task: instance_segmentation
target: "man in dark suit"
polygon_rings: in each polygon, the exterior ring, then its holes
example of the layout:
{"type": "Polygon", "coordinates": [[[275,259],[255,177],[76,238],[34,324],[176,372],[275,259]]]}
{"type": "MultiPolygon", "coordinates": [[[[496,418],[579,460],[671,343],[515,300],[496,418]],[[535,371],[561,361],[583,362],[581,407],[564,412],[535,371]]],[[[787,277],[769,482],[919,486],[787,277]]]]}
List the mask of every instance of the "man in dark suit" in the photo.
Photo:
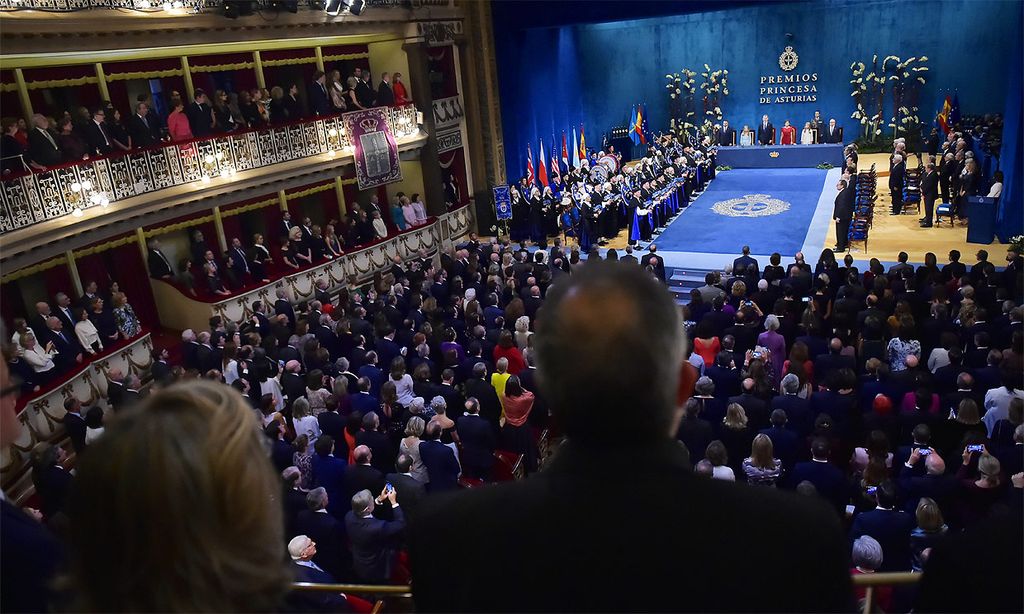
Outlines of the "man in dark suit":
{"type": "Polygon", "coordinates": [[[101,107],[96,107],[92,113],[92,120],[87,123],[85,129],[87,142],[91,152],[102,155],[109,153],[113,150],[113,144],[107,127],[105,123],[105,110],[101,107]]]}
{"type": "Polygon", "coordinates": [[[411,457],[405,454],[400,454],[396,460],[396,472],[387,474],[385,479],[387,484],[392,484],[397,494],[397,498],[401,500],[407,517],[415,516],[415,511],[419,504],[426,495],[425,485],[412,477],[411,470],[413,462],[411,457]]]}
{"type": "Polygon", "coordinates": [[[757,134],[758,143],[761,145],[771,145],[775,143],[775,131],[774,127],[768,118],[767,114],[763,115],[761,123],[758,125],[757,134]]]}
{"type": "Polygon", "coordinates": [[[834,202],[834,209],[833,216],[836,226],[836,235],[837,241],[835,251],[840,252],[847,251],[849,230],[854,211],[855,197],[855,188],[845,180],[841,179],[837,184],[837,195],[834,202]]]}
{"type": "Polygon", "coordinates": [[[390,82],[390,73],[384,72],[381,76],[381,81],[377,89],[375,104],[378,106],[393,106],[395,100],[393,91],[390,82]]]}
{"type": "Polygon", "coordinates": [[[362,377],[358,379],[358,392],[352,396],[352,407],[354,411],[358,411],[366,415],[367,413],[374,412],[380,407],[378,398],[370,394],[371,381],[368,378],[362,377]]]}
{"type": "MultiPolygon", "coordinates": [[[[301,534],[291,538],[288,544],[288,553],[292,560],[290,568],[296,582],[324,584],[331,584],[348,578],[330,573],[319,562],[323,557],[324,550],[339,546],[344,549],[344,543],[338,544],[305,534],[301,534]]],[[[325,591],[292,591],[285,600],[293,611],[314,612],[347,612],[351,610],[344,594],[325,591]]]]}
{"type": "Polygon", "coordinates": [[[959,484],[953,474],[946,474],[946,466],[944,461],[935,450],[929,447],[914,447],[901,469],[898,480],[900,498],[903,502],[902,510],[913,515],[921,498],[927,497],[933,499],[942,510],[953,504],[959,484]]]}
{"type": "Polygon", "coordinates": [[[911,567],[911,556],[909,535],[915,527],[915,517],[896,508],[896,488],[891,480],[886,479],[876,488],[875,495],[877,506],[874,510],[860,513],[854,518],[850,531],[850,542],[863,535],[869,535],[880,543],[884,556],[880,571],[909,571],[911,567]]]}
{"type": "Polygon", "coordinates": [[[330,115],[333,110],[330,97],[325,85],[326,77],[323,71],[317,70],[313,76],[313,80],[309,88],[308,98],[313,115],[320,116],[330,115]]]}
{"type": "Polygon", "coordinates": [[[334,456],[335,442],[333,438],[328,435],[321,435],[313,446],[315,451],[312,464],[314,478],[317,484],[325,488],[328,495],[327,511],[337,518],[343,518],[346,512],[344,493],[345,475],[347,468],[347,463],[345,459],[334,456]]]}
{"type": "Polygon", "coordinates": [[[371,461],[373,454],[370,448],[365,445],[357,445],[353,452],[355,464],[348,467],[345,477],[345,497],[347,501],[358,492],[365,489],[374,492],[381,492],[385,484],[385,474],[372,466],[371,461]]]}
{"type": "Polygon", "coordinates": [[[733,265],[733,271],[746,270],[760,270],[758,261],[754,258],[750,256],[750,249],[748,245],[744,245],[742,249],[742,255],[734,260],[733,265]]]}
{"type": "Polygon", "coordinates": [[[48,340],[52,342],[58,353],[53,359],[59,373],[66,373],[76,365],[81,363],[83,350],[79,344],[77,338],[72,329],[65,329],[62,320],[55,316],[50,316],[46,322],[49,335],[48,340]]]}
{"type": "Polygon", "coordinates": [[[939,181],[939,176],[934,163],[928,163],[920,181],[921,198],[923,202],[925,211],[925,215],[920,221],[920,227],[929,228],[933,226],[934,210],[934,205],[935,201],[938,197],[939,181]]]}
{"type": "Polygon", "coordinates": [[[786,374],[780,384],[781,394],[773,398],[771,402],[772,411],[779,409],[783,410],[787,418],[787,428],[794,430],[801,438],[806,436],[812,431],[814,418],[811,412],[810,403],[807,399],[798,396],[800,388],[799,378],[794,374],[786,374]]]}
{"type": "Polygon", "coordinates": [[[393,460],[396,454],[392,444],[386,433],[381,431],[380,418],[374,410],[364,414],[362,420],[362,430],[356,434],[355,442],[360,446],[365,446],[372,452],[372,457],[367,461],[383,475],[394,470],[393,460]]]}
{"type": "Polygon", "coordinates": [[[487,374],[487,366],[481,361],[474,364],[472,368],[471,377],[466,380],[464,385],[466,397],[474,397],[480,402],[480,416],[490,424],[496,435],[499,431],[500,427],[499,423],[501,414],[501,408],[500,401],[494,388],[484,379],[487,374]]]}
{"type": "Polygon", "coordinates": [[[439,441],[441,428],[437,422],[429,422],[426,427],[423,438],[419,446],[420,455],[429,477],[430,481],[427,486],[429,492],[434,493],[458,489],[458,479],[461,469],[452,449],[439,441]]]}
{"type": "MultiPolygon", "coordinates": [[[[75,325],[78,320],[76,316],[75,309],[69,296],[63,292],[58,292],[54,298],[55,308],[53,314],[62,322],[63,330],[73,334],[75,325]]],[[[77,341],[77,334],[74,339],[77,341]]]]}
{"type": "Polygon", "coordinates": [[[889,175],[889,179],[888,184],[890,192],[892,205],[891,212],[892,215],[898,215],[902,213],[903,203],[904,178],[906,166],[905,161],[901,155],[897,154],[893,156],[893,165],[889,175]]]}
{"type": "Polygon", "coordinates": [[[798,433],[791,428],[787,428],[788,417],[785,411],[781,409],[773,409],[770,420],[772,427],[760,430],[760,434],[764,434],[771,439],[775,456],[782,462],[784,468],[788,473],[795,465],[800,446],[798,433]]]}
{"type": "Polygon", "coordinates": [[[189,121],[191,131],[194,137],[199,138],[207,136],[211,134],[213,129],[213,117],[206,93],[201,89],[196,89],[194,93],[194,100],[186,107],[186,115],[189,121]]]}
{"type": "Polygon", "coordinates": [[[461,461],[463,469],[463,475],[470,478],[476,478],[486,481],[490,479],[492,468],[494,464],[494,453],[497,443],[495,432],[492,426],[479,415],[480,407],[479,401],[474,397],[470,397],[466,403],[466,414],[458,419],[456,428],[462,447],[461,461]]]}
{"type": "Polygon", "coordinates": [[[348,552],[344,523],[327,512],[329,497],[325,488],[319,487],[310,491],[305,498],[307,508],[299,513],[296,519],[294,529],[296,534],[309,536],[318,546],[317,551],[312,557],[312,561],[337,580],[349,579],[351,572],[351,560],[348,552]]]}
{"type": "Polygon", "coordinates": [[[662,283],[666,283],[666,271],[663,258],[657,254],[657,245],[652,244],[648,246],[649,254],[643,257],[643,265],[650,264],[652,260],[656,275],[662,283]]]}
{"type": "Polygon", "coordinates": [[[161,245],[159,239],[153,238],[148,243],[148,255],[147,260],[150,277],[160,279],[168,280],[174,277],[174,269],[170,261],[160,249],[161,245]]]}
{"type": "Polygon", "coordinates": [[[373,89],[368,83],[369,77],[369,70],[364,74],[362,70],[358,68],[355,71],[355,76],[357,80],[356,89],[356,99],[362,107],[368,108],[373,106],[375,95],[373,89]]]}
{"type": "Polygon", "coordinates": [[[74,397],[69,397],[64,401],[65,415],[63,419],[63,424],[76,453],[81,453],[85,446],[86,425],[82,413],[82,406],[81,401],[74,397]]]}
{"type": "Polygon", "coordinates": [[[133,148],[140,148],[149,146],[155,144],[158,140],[154,137],[153,128],[149,123],[150,119],[149,108],[147,104],[143,102],[139,102],[136,106],[136,111],[130,118],[128,122],[128,131],[131,138],[133,148]]]}
{"type": "Polygon", "coordinates": [[[816,501],[772,489],[754,489],[692,475],[684,449],[672,438],[680,419],[676,409],[688,398],[696,375],[684,358],[685,335],[677,306],[663,286],[633,267],[600,262],[581,268],[548,291],[544,318],[538,320],[539,362],[544,373],[544,391],[567,440],[545,470],[525,480],[425,498],[409,532],[409,550],[418,611],[526,611],[541,608],[552,611],[677,610],[684,592],[687,610],[762,610],[766,603],[783,610],[843,610],[851,608],[847,549],[837,517],[816,501]],[[786,560],[751,574],[732,573],[751,551],[772,552],[786,560]],[[735,531],[753,513],[769,531],[735,531]],[[636,498],[649,499],[640,522],[629,521],[636,498]],[[629,361],[608,361],[609,347],[629,355],[629,361]],[[675,527],[658,533],[658,548],[652,548],[650,527],[675,527]],[[616,578],[594,591],[594,578],[616,578]],[[494,553],[501,552],[497,574],[494,553]]]}
{"type": "Polygon", "coordinates": [[[769,422],[769,411],[767,402],[755,395],[754,391],[755,381],[751,378],[746,378],[741,383],[742,394],[728,398],[728,404],[736,403],[743,407],[752,429],[757,430],[767,427],[769,422]]]}
{"type": "Polygon", "coordinates": [[[736,129],[730,126],[728,120],[723,120],[722,127],[719,133],[717,145],[722,146],[732,146],[736,144],[736,129]]]}
{"type": "Polygon", "coordinates": [[[34,127],[28,132],[28,151],[29,157],[34,163],[44,166],[54,166],[60,164],[62,160],[62,152],[49,128],[49,120],[41,114],[36,114],[32,116],[34,127]]]}
{"type": "Polygon", "coordinates": [[[831,118],[830,120],[824,136],[824,143],[837,144],[842,142],[842,133],[840,128],[838,127],[835,119],[831,118]]]}
{"type": "Polygon", "coordinates": [[[838,514],[844,515],[848,486],[842,470],[829,462],[830,445],[827,439],[819,437],[814,439],[811,446],[812,460],[805,462],[797,463],[790,474],[788,484],[790,488],[796,488],[801,482],[807,481],[814,485],[818,494],[832,504],[838,514]]]}
{"type": "Polygon", "coordinates": [[[855,370],[856,366],[854,357],[842,355],[843,345],[842,339],[834,338],[830,341],[828,348],[828,353],[817,356],[814,360],[814,371],[815,379],[820,382],[825,382],[831,373],[844,369],[855,370]]]}
{"type": "Polygon", "coordinates": [[[369,584],[384,584],[389,582],[394,564],[395,552],[405,531],[405,518],[397,497],[397,492],[392,489],[383,491],[376,499],[368,490],[361,491],[351,498],[351,510],[345,515],[345,525],[350,542],[353,559],[353,568],[358,579],[369,584]],[[393,520],[388,521],[375,518],[373,514],[376,506],[386,501],[390,503],[393,516],[393,520]]]}

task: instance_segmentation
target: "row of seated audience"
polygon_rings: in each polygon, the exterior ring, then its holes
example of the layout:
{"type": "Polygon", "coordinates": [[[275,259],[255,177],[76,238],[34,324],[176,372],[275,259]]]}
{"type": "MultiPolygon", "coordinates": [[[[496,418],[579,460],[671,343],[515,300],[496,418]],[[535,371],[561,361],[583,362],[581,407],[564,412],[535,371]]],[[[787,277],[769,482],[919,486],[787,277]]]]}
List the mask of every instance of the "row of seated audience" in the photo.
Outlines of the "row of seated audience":
{"type": "Polygon", "coordinates": [[[38,172],[63,163],[86,160],[94,156],[149,147],[165,142],[178,142],[326,116],[377,106],[402,106],[410,102],[400,74],[382,73],[380,83],[373,88],[368,69],[355,68],[343,83],[338,70],[315,72],[303,98],[298,84],[235,92],[216,90],[211,98],[203,89],[195,89],[192,101],[185,100],[179,92],[173,90],[166,102],[167,112],[161,115],[148,94],[140,94],[128,118],[108,101],[92,109],[66,110],[58,119],[35,113],[30,127],[24,119],[10,117],[0,120],[0,155],[4,175],[29,168],[38,172]]]}
{"type": "MultiPolygon", "coordinates": [[[[78,478],[62,473],[59,454],[40,444],[33,473],[47,526],[71,536],[72,599],[86,609],[235,609],[243,592],[249,608],[282,598],[288,578],[318,581],[413,582],[417,606],[425,610],[637,607],[660,609],[679,604],[678,578],[687,578],[686,603],[696,609],[846,609],[853,604],[848,574],[877,571],[923,569],[926,579],[950,574],[948,551],[1022,503],[1024,449],[1020,255],[1011,252],[1001,273],[985,257],[968,270],[953,253],[948,265],[872,267],[863,273],[825,251],[814,270],[799,255],[784,269],[777,254],[764,269],[746,253],[722,277],[712,274],[681,310],[664,291],[652,252],[646,267],[593,252],[584,261],[556,246],[536,252],[471,237],[467,245],[440,258],[395,263],[367,288],[347,287],[295,307],[282,288],[273,306],[257,300],[242,323],[212,317],[209,330],[183,332],[181,348],[162,350],[153,362],[151,399],[125,394],[133,377],[110,373],[111,406],[102,434],[87,443],[90,409],[69,401],[65,424],[81,463],[78,478]],[[192,541],[159,558],[143,580],[119,552],[184,534],[185,518],[206,525],[188,535],[219,535],[215,544],[192,541]],[[494,477],[496,449],[519,455],[528,478],[512,487],[463,488],[494,477]],[[151,502],[121,494],[160,465],[162,494],[151,502]],[[539,473],[538,434],[552,426],[568,439],[539,473]],[[778,560],[737,582],[733,572],[750,551],[773,552],[778,560]],[[280,481],[269,485],[270,466],[252,462],[257,430],[280,481]],[[662,548],[651,550],[648,527],[673,523],[677,529],[661,533],[662,548]],[[196,474],[204,476],[200,500],[182,490],[196,474]],[[587,590],[596,575],[617,580],[604,591],[587,590]],[[586,574],[569,571],[569,559],[590,561],[586,574]],[[212,514],[192,515],[184,502],[209,505],[212,514]],[[631,589],[643,578],[652,589],[641,598],[631,589]],[[754,517],[763,530],[737,531],[754,517]],[[220,568],[237,570],[226,588],[220,568]],[[635,510],[637,493],[654,502],[635,510]],[[184,462],[181,444],[199,455],[184,462]],[[277,506],[258,505],[276,491],[277,506]],[[168,461],[184,473],[165,473],[168,461]],[[622,522],[639,513],[646,522],[622,522]],[[140,513],[152,522],[129,522],[140,513]]],[[[984,596],[961,581],[956,587],[978,607],[1017,600],[1012,583],[984,596]]],[[[360,608],[354,598],[292,595],[302,609],[360,608]]],[[[995,552],[1019,547],[1020,520],[998,533],[995,552]]],[[[1019,560],[991,573],[1004,582],[1019,567],[1019,560]]]]}
{"type": "Polygon", "coordinates": [[[191,296],[221,297],[256,283],[268,283],[272,275],[289,274],[339,257],[348,249],[355,249],[405,230],[424,225],[427,221],[426,209],[418,193],[407,197],[404,192],[397,192],[387,213],[390,224],[386,223],[377,195],[373,194],[366,205],[352,204],[343,222],[332,219],[322,228],[306,217],[299,223],[293,222],[289,212],[283,212],[280,228],[280,240],[278,246],[268,246],[262,234],[253,235],[251,246],[246,247],[238,237],[232,237],[229,249],[218,258],[210,247],[201,231],[193,231],[190,237],[189,256],[180,259],[176,268],[162,249],[159,239],[153,238],[148,243],[147,265],[151,277],[177,283],[191,296]]]}

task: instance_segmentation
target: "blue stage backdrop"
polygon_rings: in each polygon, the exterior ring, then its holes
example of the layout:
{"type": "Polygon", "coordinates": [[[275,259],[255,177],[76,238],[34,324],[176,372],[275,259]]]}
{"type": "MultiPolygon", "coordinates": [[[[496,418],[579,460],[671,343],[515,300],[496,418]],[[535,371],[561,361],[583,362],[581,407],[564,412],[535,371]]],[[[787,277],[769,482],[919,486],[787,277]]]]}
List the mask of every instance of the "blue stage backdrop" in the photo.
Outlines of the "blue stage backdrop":
{"type": "MultiPolygon", "coordinates": [[[[530,29],[537,11],[560,11],[559,3],[499,2],[494,4],[494,27],[499,70],[506,159],[509,177],[520,177],[525,168],[527,142],[536,149],[538,135],[550,140],[550,132],[586,123],[588,144],[599,145],[601,133],[611,126],[625,123],[632,104],[646,102],[651,130],[664,130],[669,125],[665,75],[685,67],[700,71],[704,63],[729,70],[729,93],[722,110],[732,124],[754,123],[765,112],[780,129],[784,118],[802,124],[819,108],[825,117],[836,117],[849,141],[860,129],[850,117],[855,105],[850,95],[851,61],[871,61],[872,55],[927,56],[928,80],[919,101],[921,120],[930,123],[946,90],[958,90],[962,114],[1002,112],[1009,94],[1006,70],[1021,34],[1021,3],[1013,1],[961,0],[902,0],[896,1],[824,0],[816,2],[767,3],[691,14],[593,24],[582,24],[530,29]],[[779,57],[788,43],[800,57],[795,73],[817,73],[817,103],[759,104],[760,76],[780,74],[779,57]]],[[[629,19],[631,2],[619,2],[620,19],[629,19]]],[[[714,3],[683,4],[681,11],[715,7],[714,3]]],[[[581,23],[588,15],[574,2],[581,23]]]]}

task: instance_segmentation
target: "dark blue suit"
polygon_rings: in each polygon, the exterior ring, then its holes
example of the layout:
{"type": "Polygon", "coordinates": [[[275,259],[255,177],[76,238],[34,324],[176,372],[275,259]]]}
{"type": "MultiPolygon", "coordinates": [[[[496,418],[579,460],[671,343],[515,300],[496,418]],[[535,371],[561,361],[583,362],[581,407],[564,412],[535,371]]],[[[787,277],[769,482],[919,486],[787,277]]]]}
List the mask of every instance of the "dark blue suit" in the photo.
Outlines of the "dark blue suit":
{"type": "Polygon", "coordinates": [[[366,518],[358,517],[350,510],[345,516],[345,524],[351,546],[353,558],[353,567],[357,577],[366,582],[375,583],[386,583],[390,578],[394,551],[399,543],[399,538],[405,528],[405,518],[399,502],[399,507],[392,508],[394,520],[390,521],[381,520],[371,516],[366,518]]]}
{"type": "Polygon", "coordinates": [[[849,534],[851,541],[863,535],[869,535],[878,541],[882,548],[883,561],[878,571],[909,571],[911,567],[911,556],[909,536],[915,525],[914,516],[902,511],[876,509],[856,515],[849,534]]]}
{"type": "Polygon", "coordinates": [[[385,378],[383,371],[375,365],[365,364],[358,368],[358,377],[365,377],[370,380],[371,385],[370,394],[374,396],[379,396],[381,387],[384,382],[385,378]]]}
{"type": "Polygon", "coordinates": [[[772,409],[783,409],[786,413],[789,427],[794,429],[800,436],[806,436],[812,430],[814,417],[811,412],[809,401],[794,394],[783,394],[772,399],[772,409]]]}
{"type": "Polygon", "coordinates": [[[427,470],[430,480],[428,487],[428,492],[437,492],[457,489],[458,484],[459,464],[454,453],[450,448],[439,441],[421,441],[419,448],[421,459],[427,470]]]}
{"type": "Polygon", "coordinates": [[[385,338],[381,338],[376,341],[375,348],[378,354],[378,364],[390,369],[391,363],[393,359],[401,355],[401,349],[398,343],[392,340],[385,338]]]}
{"type": "Polygon", "coordinates": [[[787,428],[782,428],[774,427],[761,430],[760,433],[768,436],[772,440],[774,454],[782,463],[784,468],[788,471],[792,469],[800,452],[800,444],[798,435],[795,431],[787,428]]]}
{"type": "MultiPolygon", "coordinates": [[[[805,480],[811,482],[816,488],[819,495],[831,502],[838,512],[843,513],[847,499],[846,493],[847,485],[842,471],[837,467],[829,463],[813,461],[797,463],[790,475],[789,482],[790,487],[794,488],[805,480]]],[[[909,529],[905,538],[909,541],[909,529]]]]}
{"type": "MultiPolygon", "coordinates": [[[[351,608],[342,594],[322,591],[292,591],[287,597],[287,603],[294,612],[350,612],[351,608]]],[[[325,584],[335,583],[338,579],[325,571],[315,569],[301,565],[293,561],[290,567],[294,574],[294,582],[325,584]]],[[[314,539],[317,544],[318,554],[321,546],[319,540],[314,539]]]]}
{"type": "Polygon", "coordinates": [[[496,446],[496,439],[494,431],[490,424],[478,415],[468,414],[458,419],[456,427],[462,446],[462,454],[461,458],[465,475],[469,477],[478,478],[486,480],[490,478],[492,468],[494,464],[494,458],[493,454],[496,446]]]}
{"type": "Polygon", "coordinates": [[[358,411],[365,415],[366,413],[371,411],[376,412],[380,410],[380,404],[378,399],[370,394],[360,392],[355,394],[351,395],[352,407],[354,411],[358,411]]]}
{"type": "Polygon", "coordinates": [[[63,548],[56,538],[42,525],[5,500],[0,503],[0,566],[4,570],[0,577],[0,610],[7,612],[48,612],[51,594],[50,583],[64,559],[63,548]]]}
{"type": "Polygon", "coordinates": [[[344,581],[350,578],[351,570],[351,561],[348,551],[344,524],[331,514],[304,510],[298,514],[295,524],[295,535],[305,534],[316,542],[317,552],[312,561],[338,581],[344,581]]]}
{"type": "Polygon", "coordinates": [[[345,490],[345,475],[347,468],[347,464],[344,460],[337,458],[332,455],[324,456],[314,453],[312,461],[313,474],[316,484],[326,490],[329,498],[328,511],[337,518],[343,517],[346,510],[350,509],[351,505],[350,500],[345,500],[344,496],[345,490]]]}

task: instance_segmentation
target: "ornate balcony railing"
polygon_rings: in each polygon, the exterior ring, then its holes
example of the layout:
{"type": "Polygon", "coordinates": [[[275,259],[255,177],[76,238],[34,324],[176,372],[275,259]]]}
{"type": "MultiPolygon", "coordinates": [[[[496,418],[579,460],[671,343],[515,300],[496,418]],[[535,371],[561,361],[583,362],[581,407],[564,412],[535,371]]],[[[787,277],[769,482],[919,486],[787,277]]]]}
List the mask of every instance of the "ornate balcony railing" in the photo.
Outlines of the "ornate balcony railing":
{"type": "MultiPolygon", "coordinates": [[[[319,119],[222,135],[180,143],[161,145],[61,165],[39,172],[4,180],[0,192],[0,234],[69,215],[80,216],[86,208],[107,207],[125,199],[177,186],[193,183],[200,187],[239,172],[322,154],[333,155],[352,151],[352,143],[342,126],[341,115],[319,119]]],[[[417,110],[413,105],[387,109],[390,127],[398,142],[418,134],[417,110]]]]}
{"type": "MultiPolygon", "coordinates": [[[[227,0],[0,0],[0,11],[34,10],[50,12],[69,12],[93,9],[104,10],[137,11],[147,13],[164,12],[172,15],[221,10],[227,0]]],[[[366,0],[366,6],[376,8],[418,8],[422,6],[444,7],[449,5],[450,0],[366,0]]],[[[259,10],[269,8],[273,0],[255,0],[251,3],[259,10]]],[[[315,9],[304,2],[298,2],[298,9],[322,10],[322,8],[315,9]]]]}

